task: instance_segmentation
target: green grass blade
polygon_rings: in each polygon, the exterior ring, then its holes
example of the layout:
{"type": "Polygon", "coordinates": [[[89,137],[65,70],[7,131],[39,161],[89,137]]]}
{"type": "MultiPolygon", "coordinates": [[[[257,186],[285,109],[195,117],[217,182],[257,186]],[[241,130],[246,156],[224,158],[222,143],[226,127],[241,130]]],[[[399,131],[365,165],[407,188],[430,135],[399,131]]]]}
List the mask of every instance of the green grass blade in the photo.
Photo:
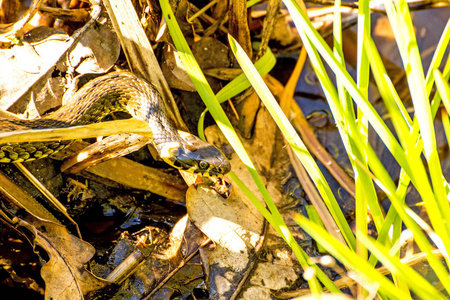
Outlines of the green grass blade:
{"type": "Polygon", "coordinates": [[[229,40],[230,46],[237,60],[250,82],[281,131],[284,137],[294,151],[296,155],[302,163],[315,184],[329,210],[336,222],[348,244],[354,249],[355,243],[353,234],[350,229],[345,218],[342,213],[332,192],[322,173],[320,171],[316,163],[294,129],[260,76],[243,50],[234,39],[233,37],[229,36],[229,40]]]}
{"type": "MultiPolygon", "coordinates": [[[[430,198],[424,198],[425,203],[429,213],[435,216],[431,221],[439,235],[446,238],[442,239],[448,252],[450,249],[450,225],[444,221],[450,217],[450,210],[446,196],[446,192],[445,188],[446,182],[442,170],[436,144],[436,138],[430,104],[428,97],[421,59],[408,6],[405,0],[401,0],[395,3],[391,1],[386,1],[385,5],[389,20],[391,21],[394,34],[398,42],[398,46],[405,70],[412,100],[416,111],[421,112],[415,115],[419,125],[424,148],[424,155],[427,161],[434,192],[434,197],[430,198]],[[433,212],[437,212],[436,216],[433,212]]],[[[450,267],[450,261],[447,262],[450,267]]]]}
{"type": "Polygon", "coordinates": [[[221,107],[216,97],[196,61],[176,21],[175,17],[167,0],[161,0],[160,3],[168,27],[175,45],[186,69],[199,94],[210,111],[217,124],[232,146],[248,170],[271,212],[273,217],[268,220],[272,221],[271,225],[277,227],[277,231],[280,232],[282,237],[292,249],[304,269],[311,266],[316,270],[316,277],[309,278],[308,282],[312,291],[315,293],[321,292],[321,287],[316,279],[319,278],[325,286],[331,290],[339,292],[328,277],[315,265],[309,264],[307,255],[296,242],[287,227],[269,194],[263,182],[250,159],[227,117],[221,107]]]}
{"type": "Polygon", "coordinates": [[[294,219],[308,234],[329,251],[329,253],[339,260],[348,268],[357,274],[358,282],[363,285],[364,288],[371,291],[377,287],[380,291],[391,299],[407,299],[408,295],[396,288],[394,284],[388,279],[377,271],[364,259],[355,255],[355,253],[340,243],[325,230],[303,216],[297,215],[294,219]]]}
{"type": "MultiPolygon", "coordinates": [[[[221,103],[238,95],[251,86],[250,82],[246,78],[245,74],[241,74],[226,85],[216,94],[217,100],[221,103]]],[[[266,74],[274,67],[276,63],[276,58],[268,47],[265,53],[255,64],[255,67],[258,71],[261,76],[266,74]]],[[[205,109],[200,116],[197,127],[198,134],[201,139],[206,140],[204,133],[204,120],[209,109],[205,109]]]]}
{"type": "Polygon", "coordinates": [[[437,46],[430,64],[429,68],[427,72],[426,81],[426,87],[427,95],[430,95],[433,86],[434,80],[434,76],[432,76],[433,70],[439,68],[449,44],[450,44],[450,18],[447,22],[437,46]]]}
{"type": "Polygon", "coordinates": [[[392,274],[400,278],[407,283],[410,289],[416,294],[423,299],[446,299],[445,297],[424,278],[413,269],[406,265],[401,263],[399,258],[392,255],[391,251],[367,236],[357,232],[357,236],[361,241],[383,264],[386,267],[390,270],[392,274]]]}
{"type": "MultiPolygon", "coordinates": [[[[221,103],[227,100],[236,96],[244,91],[250,87],[251,85],[247,78],[246,78],[245,74],[241,74],[226,85],[216,94],[217,100],[221,103]]],[[[276,59],[274,55],[268,47],[265,53],[254,65],[260,75],[262,76],[266,74],[274,67],[276,63],[276,59]]]]}
{"type": "MultiPolygon", "coordinates": [[[[426,198],[434,197],[430,183],[422,180],[416,180],[417,175],[427,176],[425,168],[418,168],[415,166],[423,163],[416,158],[412,161],[406,154],[402,148],[381,118],[366,98],[361,94],[353,80],[346,70],[342,68],[323,39],[312,26],[306,16],[300,9],[297,3],[291,0],[283,0],[293,18],[295,23],[309,54],[311,60],[314,60],[317,64],[321,64],[320,60],[317,56],[317,51],[319,51],[325,61],[340,79],[353,99],[357,104],[369,121],[386,146],[398,162],[405,170],[412,180],[422,197],[426,198]]],[[[342,109],[338,107],[338,103],[333,103],[334,99],[338,97],[334,95],[328,98],[329,87],[322,86],[326,95],[335,118],[339,127],[341,121],[342,109]]],[[[372,161],[368,160],[371,167],[372,169],[372,161]]]]}
{"type": "Polygon", "coordinates": [[[441,72],[437,69],[435,69],[433,73],[438,91],[440,95],[445,108],[448,111],[450,111],[450,88],[448,83],[445,79],[441,72]]]}

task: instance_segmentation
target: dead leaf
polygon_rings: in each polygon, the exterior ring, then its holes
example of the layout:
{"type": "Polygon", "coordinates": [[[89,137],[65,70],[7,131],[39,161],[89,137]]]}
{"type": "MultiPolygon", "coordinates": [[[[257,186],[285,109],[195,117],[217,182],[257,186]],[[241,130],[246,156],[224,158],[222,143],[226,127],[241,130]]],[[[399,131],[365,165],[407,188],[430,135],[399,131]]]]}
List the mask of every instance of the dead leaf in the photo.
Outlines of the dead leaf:
{"type": "Polygon", "coordinates": [[[19,12],[20,4],[18,0],[9,0],[5,1],[1,1],[0,6],[0,23],[3,24],[10,23],[14,22],[17,18],[19,14],[19,12]]]}
{"type": "Polygon", "coordinates": [[[192,92],[196,91],[195,87],[192,82],[181,60],[177,51],[169,44],[165,48],[163,61],[161,65],[162,70],[170,87],[178,89],[192,92]]]}
{"type": "Polygon", "coordinates": [[[95,253],[94,247],[69,233],[67,229],[61,225],[35,217],[30,216],[25,220],[20,220],[18,225],[27,229],[33,234],[35,247],[38,246],[42,248],[46,251],[49,258],[48,262],[44,264],[41,270],[41,275],[46,284],[45,293],[45,299],[61,300],[84,299],[84,295],[94,292],[109,286],[109,282],[97,277],[85,269],[84,265],[92,258],[95,253]]]}
{"type": "MultiPolygon", "coordinates": [[[[187,210],[192,221],[209,237],[216,242],[216,248],[212,251],[203,251],[203,256],[208,269],[211,299],[272,299],[272,291],[289,288],[291,284],[301,280],[301,269],[290,249],[273,228],[269,226],[267,232],[263,235],[262,230],[263,218],[250,201],[237,186],[233,184],[231,196],[225,200],[217,195],[212,191],[203,191],[204,187],[199,186],[196,190],[190,187],[187,193],[187,210]],[[264,245],[255,243],[257,234],[261,235],[260,241],[264,241],[264,245]],[[191,203],[192,199],[199,202],[191,203]]],[[[295,224],[290,220],[288,207],[293,207],[297,200],[286,196],[281,185],[289,167],[289,162],[282,137],[277,134],[277,129],[272,119],[264,106],[257,113],[253,136],[250,140],[242,139],[244,146],[254,162],[273,200],[278,207],[285,207],[285,220],[289,228],[295,237],[299,240],[309,241],[295,224]]],[[[233,171],[262,203],[262,198],[247,169],[234,152],[230,157],[233,171]]],[[[209,142],[215,144],[222,144],[225,139],[214,125],[204,130],[209,142]]]]}
{"type": "Polygon", "coordinates": [[[120,42],[106,13],[101,15],[98,22],[100,26],[93,26],[86,31],[81,38],[75,48],[71,52],[69,57],[70,65],[76,67],[76,71],[80,74],[85,74],[90,73],[101,74],[107,72],[114,65],[118,58],[120,53],[120,42]]]}
{"type": "Polygon", "coordinates": [[[201,69],[204,70],[215,68],[225,68],[230,66],[231,64],[228,54],[228,48],[221,42],[214,38],[208,37],[204,37],[192,45],[192,51],[201,69]]]}
{"type": "MultiPolygon", "coordinates": [[[[260,238],[263,229],[264,219],[261,214],[252,207],[247,207],[244,202],[238,200],[236,193],[232,192],[231,196],[226,199],[222,198],[218,193],[211,189],[206,185],[200,185],[198,186],[191,186],[188,190],[186,195],[187,201],[187,210],[190,218],[196,226],[217,244],[234,253],[247,253],[248,256],[255,248],[260,238]]],[[[241,267],[246,267],[244,263],[241,267]]],[[[237,189],[233,188],[233,191],[237,189]]]]}
{"type": "MultiPolygon", "coordinates": [[[[43,112],[60,104],[58,100],[62,98],[64,83],[59,79],[49,77],[49,80],[39,80],[44,72],[56,63],[55,57],[59,57],[67,48],[66,41],[68,36],[59,30],[53,29],[46,30],[46,32],[51,32],[51,34],[46,36],[42,34],[43,29],[34,29],[24,39],[22,46],[15,46],[11,49],[4,49],[0,50],[0,63],[3,67],[0,77],[0,91],[2,95],[1,99],[0,108],[5,110],[9,109],[15,113],[23,113],[26,109],[30,99],[32,99],[38,103],[43,112]],[[22,97],[24,101],[16,101],[22,97]],[[34,37],[39,37],[37,42],[34,37]],[[47,45],[42,48],[42,44],[47,45]]],[[[30,118],[37,116],[37,113],[31,114],[30,118]]]]}
{"type": "Polygon", "coordinates": [[[102,73],[111,68],[118,58],[120,51],[120,45],[109,20],[105,18],[99,18],[96,26],[90,26],[98,16],[99,8],[92,11],[92,19],[86,25],[70,37],[62,31],[54,28],[38,27],[26,33],[21,41],[21,45],[17,45],[9,49],[0,49],[0,64],[2,68],[0,75],[0,92],[1,96],[0,108],[18,114],[26,114],[26,118],[35,118],[47,111],[61,105],[61,101],[67,81],[64,77],[58,75],[68,73],[70,78],[75,70],[79,73],[102,73]]]}
{"type": "MultiPolygon", "coordinates": [[[[160,238],[161,242],[153,245],[154,250],[145,259],[140,265],[133,270],[132,274],[128,274],[125,279],[121,284],[119,291],[115,294],[114,299],[170,299],[168,295],[158,297],[154,295],[165,281],[177,270],[186,263],[187,259],[195,253],[199,246],[205,242],[206,238],[186,217],[179,220],[168,237],[164,239],[164,235],[160,238]]],[[[121,262],[115,262],[124,256],[119,253],[135,253],[136,246],[121,240],[111,252],[111,262],[110,266],[115,268],[110,275],[117,275],[116,270],[120,269],[121,262]]],[[[187,284],[184,277],[178,284],[185,287],[187,284]]],[[[171,286],[173,284],[167,283],[171,286]]],[[[142,248],[138,248],[142,251],[142,248]]]]}
{"type": "Polygon", "coordinates": [[[239,122],[237,126],[241,133],[246,139],[251,138],[254,125],[256,121],[256,116],[261,106],[261,102],[256,92],[252,91],[250,94],[246,93],[243,100],[235,107],[238,112],[239,116],[239,122]]]}

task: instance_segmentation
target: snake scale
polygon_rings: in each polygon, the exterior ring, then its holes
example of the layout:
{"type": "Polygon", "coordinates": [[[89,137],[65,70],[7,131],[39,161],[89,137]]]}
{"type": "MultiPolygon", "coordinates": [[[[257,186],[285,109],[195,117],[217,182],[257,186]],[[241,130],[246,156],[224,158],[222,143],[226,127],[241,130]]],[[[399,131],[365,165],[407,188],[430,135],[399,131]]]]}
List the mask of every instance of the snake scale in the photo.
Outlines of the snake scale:
{"type": "MultiPolygon", "coordinates": [[[[230,163],[221,151],[191,134],[180,132],[173,126],[166,115],[165,108],[161,95],[151,83],[129,72],[119,71],[98,77],[85,84],[74,96],[72,103],[61,108],[39,119],[25,120],[0,119],[0,132],[19,130],[32,130],[50,128],[60,128],[90,124],[101,121],[105,116],[113,112],[121,111],[126,112],[134,118],[147,122],[152,132],[152,142],[162,159],[173,167],[205,176],[220,176],[229,172],[231,168],[230,163]]],[[[0,144],[0,163],[13,163],[33,160],[44,157],[61,150],[71,144],[74,140],[66,140],[62,141],[14,143],[0,144]]]]}

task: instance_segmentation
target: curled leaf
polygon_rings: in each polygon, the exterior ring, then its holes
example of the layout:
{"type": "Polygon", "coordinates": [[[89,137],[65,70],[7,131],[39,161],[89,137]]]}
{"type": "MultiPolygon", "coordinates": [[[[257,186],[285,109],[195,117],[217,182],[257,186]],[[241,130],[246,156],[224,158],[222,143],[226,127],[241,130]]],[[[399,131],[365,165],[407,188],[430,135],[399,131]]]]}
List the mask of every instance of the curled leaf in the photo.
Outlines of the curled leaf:
{"type": "Polygon", "coordinates": [[[19,226],[24,227],[30,231],[34,237],[34,247],[38,246],[45,250],[49,259],[43,266],[41,270],[41,275],[46,284],[45,291],[45,299],[84,299],[84,295],[109,286],[109,282],[97,277],[85,269],[84,265],[92,258],[95,253],[94,247],[88,243],[83,241],[69,233],[69,231],[62,225],[34,217],[27,217],[27,220],[19,220],[19,226]]]}

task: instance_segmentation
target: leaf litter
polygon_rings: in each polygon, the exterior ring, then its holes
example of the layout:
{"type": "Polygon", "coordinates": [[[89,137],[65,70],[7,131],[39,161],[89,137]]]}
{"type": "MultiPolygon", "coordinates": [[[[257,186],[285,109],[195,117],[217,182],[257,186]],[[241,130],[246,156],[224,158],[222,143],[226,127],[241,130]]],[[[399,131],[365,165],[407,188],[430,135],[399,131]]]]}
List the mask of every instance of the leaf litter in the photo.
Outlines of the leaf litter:
{"type": "MultiPolygon", "coordinates": [[[[171,183],[177,187],[177,193],[165,193],[157,201],[160,205],[148,210],[131,202],[148,201],[151,193],[164,193],[150,189],[144,193],[146,180],[124,181],[125,176],[115,169],[119,165],[129,165],[140,179],[146,179],[147,172],[154,172],[140,164],[151,160],[149,152],[142,150],[131,156],[140,163],[132,163],[124,159],[102,170],[87,169],[81,173],[67,175],[66,181],[85,182],[82,193],[74,192],[68,195],[72,201],[62,201],[67,207],[78,201],[77,220],[85,227],[97,228],[95,232],[84,229],[88,243],[73,235],[62,223],[67,224],[67,220],[59,216],[52,218],[53,222],[36,217],[29,213],[22,219],[17,211],[32,209],[28,205],[10,208],[15,205],[2,200],[2,220],[14,224],[29,240],[38,254],[41,274],[45,282],[45,299],[70,299],[100,298],[105,298],[162,299],[183,295],[194,295],[198,298],[225,299],[272,299],[275,291],[300,288],[305,282],[301,270],[290,250],[278,235],[265,221],[239,189],[233,183],[227,197],[203,184],[181,187],[178,175],[172,171],[164,171],[168,177],[159,185],[171,183]],[[84,221],[92,207],[102,211],[101,220],[84,221]],[[144,219],[155,211],[159,218],[155,227],[144,219]],[[176,208],[185,199],[189,220],[184,216],[184,208],[176,208]],[[106,202],[108,197],[114,198],[114,206],[106,202]],[[179,211],[174,217],[167,217],[171,211],[179,211]],[[121,196],[124,186],[128,189],[125,196],[121,196]],[[107,242],[100,239],[101,235],[108,236],[107,242]],[[84,201],[101,202],[101,204],[88,204],[84,201]],[[119,221],[115,220],[119,213],[123,218],[119,221]],[[122,226],[127,230],[116,230],[122,226]]],[[[91,16],[96,24],[70,34],[44,27],[30,31],[22,40],[23,45],[9,45],[10,49],[0,49],[0,65],[10,68],[0,73],[1,108],[28,118],[37,116],[60,105],[67,84],[74,74],[101,73],[111,68],[120,56],[118,39],[106,13],[95,17],[92,9],[91,16]]],[[[288,195],[283,191],[283,183],[292,181],[291,172],[282,141],[272,121],[254,93],[248,92],[238,100],[237,110],[240,114],[232,120],[242,133],[242,138],[267,186],[297,240],[301,242],[310,255],[317,255],[310,239],[289,219],[290,212],[302,210],[305,201],[304,194],[288,195]]],[[[187,1],[180,1],[178,13],[181,17],[186,35],[193,36],[193,48],[212,85],[219,89],[223,78],[229,80],[237,76],[236,70],[228,67],[231,63],[221,35],[229,30],[238,33],[237,38],[251,52],[248,24],[238,17],[245,11],[231,7],[237,27],[225,29],[229,11],[218,1],[208,14],[202,13],[198,18],[188,19],[200,10],[187,1]]],[[[274,19],[262,38],[264,47],[270,39],[272,50],[298,49],[300,42],[288,23],[284,14],[271,12],[274,19]]],[[[171,45],[155,49],[168,60],[163,64],[165,75],[175,77],[168,84],[179,89],[192,91],[192,86],[171,45]]],[[[149,35],[156,38],[159,7],[145,7],[138,11],[149,35]]],[[[243,165],[234,153],[230,153],[234,172],[258,195],[243,165]]],[[[208,127],[207,132],[211,142],[220,145],[224,144],[224,139],[217,127],[208,127]]],[[[254,32],[262,32],[264,14],[258,16],[254,11],[251,24],[254,32]]],[[[41,216],[49,216],[47,209],[37,205],[33,210],[47,210],[41,216]]],[[[171,41],[167,34],[163,32],[161,40],[171,41]]],[[[191,105],[182,104],[180,108],[187,110],[191,105]]],[[[159,167],[159,163],[151,162],[152,166],[159,167]]],[[[34,1],[36,7],[43,1],[34,1]]],[[[98,7],[93,0],[92,8],[98,7]]]]}

